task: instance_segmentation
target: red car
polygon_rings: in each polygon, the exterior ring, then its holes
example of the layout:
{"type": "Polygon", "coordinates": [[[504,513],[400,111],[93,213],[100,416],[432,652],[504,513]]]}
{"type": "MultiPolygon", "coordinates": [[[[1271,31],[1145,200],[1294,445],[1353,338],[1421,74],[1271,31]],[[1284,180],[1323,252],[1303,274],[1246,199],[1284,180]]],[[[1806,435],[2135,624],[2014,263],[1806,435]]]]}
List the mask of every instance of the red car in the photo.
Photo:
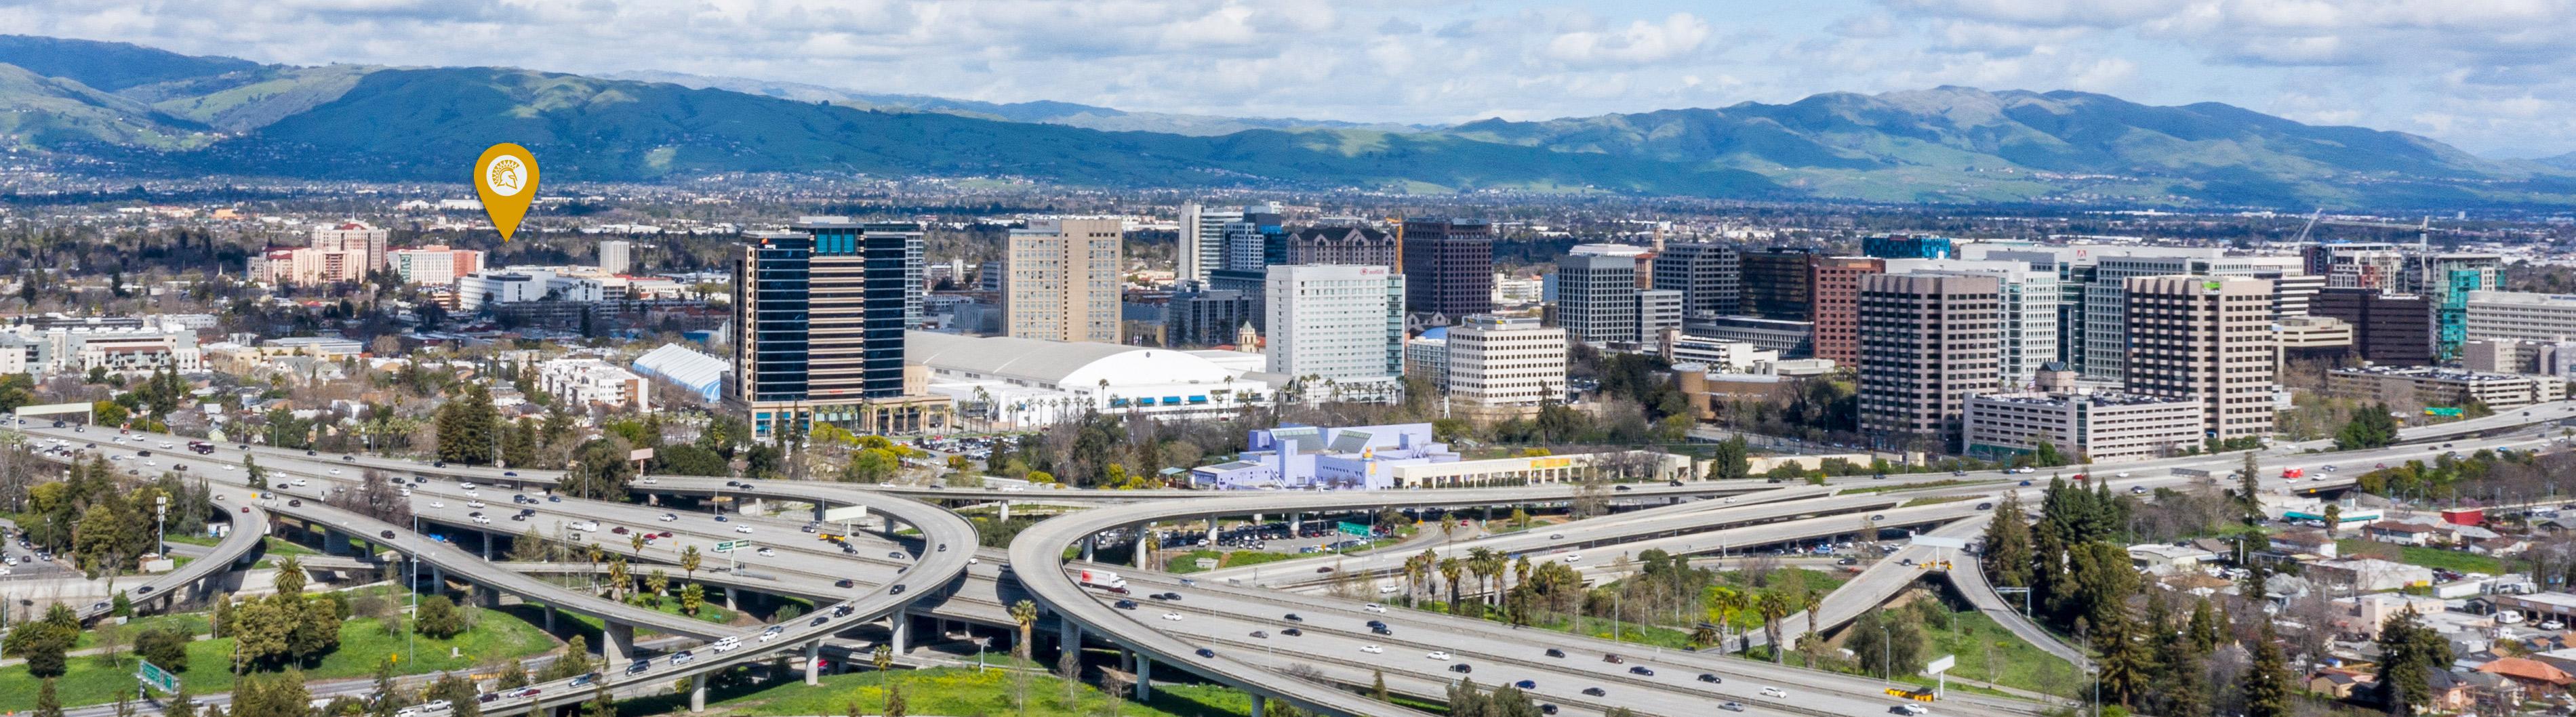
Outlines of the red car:
{"type": "Polygon", "coordinates": [[[617,526],[610,531],[614,534],[623,535],[629,533],[629,529],[623,526],[617,526]]]}

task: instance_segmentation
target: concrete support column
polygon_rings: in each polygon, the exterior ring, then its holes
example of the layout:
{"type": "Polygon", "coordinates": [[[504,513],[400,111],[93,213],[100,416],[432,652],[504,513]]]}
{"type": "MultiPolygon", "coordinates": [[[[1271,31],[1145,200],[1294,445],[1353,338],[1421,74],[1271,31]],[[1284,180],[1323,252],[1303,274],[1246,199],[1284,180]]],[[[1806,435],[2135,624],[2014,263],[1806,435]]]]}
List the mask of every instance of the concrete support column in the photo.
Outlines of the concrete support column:
{"type": "Polygon", "coordinates": [[[692,678],[691,683],[689,702],[689,712],[694,713],[704,712],[705,707],[705,701],[707,689],[707,678],[704,674],[692,678]]]}
{"type": "Polygon", "coordinates": [[[1093,562],[1098,540],[1097,534],[1085,536],[1082,542],[1081,559],[1085,562],[1093,562]]]}
{"type": "Polygon", "coordinates": [[[436,590],[444,590],[445,582],[442,569],[434,565],[428,566],[431,580],[436,590]]]}
{"type": "Polygon", "coordinates": [[[1132,560],[1134,567],[1141,569],[1147,566],[1147,542],[1150,538],[1154,523],[1149,521],[1138,526],[1134,531],[1133,550],[1132,560]]]}
{"type": "Polygon", "coordinates": [[[1264,717],[1266,698],[1258,694],[1249,694],[1250,709],[1247,717],[1264,717]]]}
{"type": "Polygon", "coordinates": [[[902,612],[898,612],[889,617],[890,623],[890,646],[895,654],[905,654],[908,650],[909,634],[911,630],[911,618],[902,612]]]}
{"type": "Polygon", "coordinates": [[[543,612],[544,624],[544,630],[550,633],[555,630],[556,620],[558,609],[550,603],[545,605],[543,612]]]}
{"type": "Polygon", "coordinates": [[[821,642],[820,638],[806,644],[804,648],[805,666],[805,683],[810,686],[819,685],[819,661],[821,642]]]}
{"type": "Polygon", "coordinates": [[[1011,502],[1007,500],[1000,502],[999,512],[1000,520],[1006,522],[1011,519],[1011,502]]]}
{"type": "MultiPolygon", "coordinates": [[[[604,626],[601,644],[602,654],[609,668],[622,669],[632,661],[635,652],[634,639],[634,629],[631,625],[607,621],[604,626]]],[[[549,613],[553,612],[550,606],[549,613]]]]}
{"type": "Polygon", "coordinates": [[[1206,519],[1206,534],[1211,542],[1215,541],[1218,530],[1218,520],[1216,516],[1211,516],[1206,519]]]}
{"type": "Polygon", "coordinates": [[[345,556],[351,552],[347,537],[339,532],[327,528],[321,531],[321,538],[325,554],[336,556],[345,556]]]}
{"type": "Polygon", "coordinates": [[[493,555],[493,545],[495,541],[495,536],[489,533],[482,534],[480,542],[481,553],[480,557],[487,561],[491,560],[493,555]]]}
{"type": "Polygon", "coordinates": [[[1292,537],[1302,531],[1302,513],[1292,512],[1287,516],[1292,537]]]}
{"type": "Polygon", "coordinates": [[[825,519],[824,516],[828,509],[828,505],[818,499],[813,505],[814,520],[819,522],[825,519]]]}
{"type": "Polygon", "coordinates": [[[1136,657],[1134,700],[1138,702],[1150,701],[1152,693],[1151,688],[1152,680],[1151,676],[1152,664],[1152,659],[1139,653],[1136,657]]]}
{"type": "MultiPolygon", "coordinates": [[[[1081,648],[1082,634],[1080,626],[1072,621],[1059,617],[1059,650],[1078,652],[1081,648]]],[[[1031,652],[1033,658],[1035,653],[1033,648],[1031,652]]]]}

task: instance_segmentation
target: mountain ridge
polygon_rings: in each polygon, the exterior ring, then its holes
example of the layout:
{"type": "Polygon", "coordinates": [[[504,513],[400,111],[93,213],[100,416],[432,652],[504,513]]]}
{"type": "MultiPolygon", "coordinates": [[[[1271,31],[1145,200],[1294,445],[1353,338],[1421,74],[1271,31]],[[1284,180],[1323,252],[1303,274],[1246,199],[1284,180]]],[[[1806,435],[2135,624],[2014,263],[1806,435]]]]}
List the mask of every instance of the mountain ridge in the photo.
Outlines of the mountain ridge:
{"type": "Polygon", "coordinates": [[[2096,93],[1940,87],[1869,94],[1825,92],[1785,104],[1756,103],[1525,121],[1490,119],[1437,128],[1143,113],[1063,102],[988,103],[913,95],[875,95],[830,87],[644,72],[597,77],[506,68],[300,67],[188,56],[120,43],[0,35],[0,110],[0,145],[69,158],[109,158],[88,165],[171,177],[208,174],[385,180],[445,180],[491,141],[519,141],[547,160],[550,177],[571,181],[657,181],[729,172],[863,173],[876,176],[1021,177],[1073,185],[1121,187],[1261,187],[1443,193],[1490,190],[1838,201],[2288,207],[2576,206],[2576,157],[2505,161],[2483,159],[2419,135],[2355,127],[2309,125],[2217,102],[2156,107],[2096,93]]]}

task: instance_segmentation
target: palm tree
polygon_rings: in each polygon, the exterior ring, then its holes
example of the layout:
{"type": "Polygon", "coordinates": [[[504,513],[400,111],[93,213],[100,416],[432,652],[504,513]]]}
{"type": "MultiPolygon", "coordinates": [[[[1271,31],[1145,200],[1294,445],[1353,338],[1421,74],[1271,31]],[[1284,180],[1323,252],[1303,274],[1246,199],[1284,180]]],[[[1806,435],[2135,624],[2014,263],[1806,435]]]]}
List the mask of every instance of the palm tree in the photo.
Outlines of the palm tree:
{"type": "Polygon", "coordinates": [[[1513,566],[1513,572],[1515,580],[1515,585],[1524,586],[1528,584],[1534,568],[1526,553],[1515,560],[1513,566]]]}
{"type": "Polygon", "coordinates": [[[1497,555],[1491,548],[1481,547],[1472,548],[1467,559],[1467,569],[1475,577],[1479,590],[1486,590],[1490,579],[1499,572],[1494,565],[1497,555]]]}
{"type": "Polygon", "coordinates": [[[1449,600],[1447,600],[1453,613],[1459,600],[1459,586],[1458,582],[1465,567],[1464,562],[1457,557],[1447,557],[1439,561],[1437,568],[1443,577],[1449,593],[1449,600]]]}
{"type": "Polygon", "coordinates": [[[1031,660],[1033,655],[1032,638],[1033,627],[1039,616],[1039,608],[1031,601],[1023,598],[1012,605],[1009,612],[1017,624],[1019,631],[1019,638],[1013,647],[1014,655],[1024,661],[1031,660]]]}
{"type": "Polygon", "coordinates": [[[1747,600],[1745,594],[1734,588],[1721,586],[1716,588],[1711,607],[1716,614],[1716,621],[1721,631],[1721,640],[1726,636],[1726,632],[1731,631],[1731,620],[1733,615],[1745,609],[1747,600]]]}
{"type": "Polygon", "coordinates": [[[1824,593],[1819,588],[1809,587],[1805,591],[1802,597],[1803,607],[1807,617],[1807,627],[1805,639],[1820,639],[1819,621],[1821,603],[1824,593]]]}
{"type": "Polygon", "coordinates": [[[1793,612],[1790,600],[1785,594],[1775,591],[1763,595],[1758,602],[1758,610],[1765,623],[1765,632],[1775,663],[1779,664],[1784,660],[1784,651],[1781,639],[1781,620],[1793,612]]]}

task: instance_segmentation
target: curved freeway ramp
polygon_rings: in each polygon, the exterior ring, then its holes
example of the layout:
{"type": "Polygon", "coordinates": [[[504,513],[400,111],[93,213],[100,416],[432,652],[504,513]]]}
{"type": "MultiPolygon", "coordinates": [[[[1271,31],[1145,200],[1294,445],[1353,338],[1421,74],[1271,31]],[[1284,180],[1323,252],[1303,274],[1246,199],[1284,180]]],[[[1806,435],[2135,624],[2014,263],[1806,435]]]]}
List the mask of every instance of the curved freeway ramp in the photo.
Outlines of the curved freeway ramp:
{"type": "MultiPolygon", "coordinates": [[[[126,591],[130,601],[139,605],[157,601],[174,601],[179,590],[213,579],[230,570],[263,543],[269,524],[269,514],[244,493],[216,493],[215,508],[223,511],[232,528],[225,538],[201,556],[169,572],[154,576],[126,591]]],[[[75,612],[81,620],[86,621],[105,616],[112,608],[112,602],[102,601],[79,607],[75,612]]],[[[37,453],[40,458],[57,462],[75,460],[80,456],[63,457],[37,453]]]]}
{"type": "MultiPolygon", "coordinates": [[[[610,691],[642,686],[666,686],[677,678],[694,677],[760,659],[777,651],[819,642],[834,634],[902,610],[922,593],[905,594],[881,589],[772,627],[784,629],[773,640],[758,640],[759,630],[746,634],[740,629],[603,599],[510,570],[404,528],[329,506],[308,502],[301,506],[269,505],[269,509],[285,515],[357,533],[382,547],[407,555],[450,576],[616,624],[650,628],[664,633],[710,641],[728,637],[744,637],[741,649],[700,655],[686,665],[672,665],[668,658],[654,661],[650,669],[629,673],[624,665],[606,664],[598,674],[610,691]]],[[[588,684],[579,689],[545,689],[550,685],[562,688],[568,684],[540,684],[534,696],[504,697],[481,706],[497,715],[527,708],[531,702],[544,708],[582,702],[592,697],[588,684]]]]}
{"type": "MultiPolygon", "coordinates": [[[[1566,485],[1501,489],[1466,489],[1374,495],[1360,492],[1264,494],[1104,508],[1046,520],[1024,531],[1010,546],[1009,555],[1023,588],[1063,619],[1145,657],[1257,695],[1275,696],[1330,715],[1411,713],[1309,682],[1255,662],[1305,665],[1334,658],[1335,651],[1317,652],[1327,640],[1354,643],[1376,639],[1388,643],[1388,657],[1369,656],[1390,676],[1445,678],[1439,663],[1398,662],[1392,653],[1399,649],[1443,649],[1488,668],[1536,673],[1542,701],[1580,705],[1585,698],[1557,696],[1584,685],[1607,686],[1615,704],[1651,714],[1682,714],[1722,699],[1738,698],[1757,708],[1813,715],[1869,714],[1887,709],[1878,683],[1706,654],[1664,652],[1649,659],[1682,675],[1663,678],[1628,674],[1614,665],[1583,659],[1541,657],[1532,639],[1506,624],[1408,611],[1365,610],[1355,602],[1310,595],[1291,595],[1206,584],[1180,585],[1173,576],[1140,572],[1133,581],[1143,592],[1177,587],[1195,594],[1162,610],[1215,611],[1244,616],[1290,611],[1320,616],[1303,622],[1308,641],[1286,656],[1265,653],[1265,641],[1220,634],[1198,635],[1189,619],[1163,625],[1111,606],[1070,578],[1062,567],[1065,548],[1097,532],[1141,523],[1257,513],[1367,509],[1389,506],[1523,503],[1566,499],[1573,490],[1566,485]],[[1338,625],[1380,617],[1396,628],[1392,635],[1375,636],[1338,625]],[[1756,685],[1797,685],[1794,700],[1753,699],[1756,685]],[[1723,683],[1694,683],[1683,670],[1711,672],[1733,678],[1723,683]],[[1212,658],[1196,654],[1202,644],[1214,651],[1212,658]]],[[[2016,701],[1965,699],[1953,702],[1950,712],[1981,715],[2036,714],[2037,706],[2016,701]]],[[[1546,642],[1580,650],[1617,651],[1638,655],[1653,648],[1548,632],[1546,642]]],[[[1798,531],[1797,525],[1775,524],[1735,530],[1798,531]]],[[[1926,520],[1932,510],[1974,511],[1973,506],[1926,506],[1926,520]]]]}

